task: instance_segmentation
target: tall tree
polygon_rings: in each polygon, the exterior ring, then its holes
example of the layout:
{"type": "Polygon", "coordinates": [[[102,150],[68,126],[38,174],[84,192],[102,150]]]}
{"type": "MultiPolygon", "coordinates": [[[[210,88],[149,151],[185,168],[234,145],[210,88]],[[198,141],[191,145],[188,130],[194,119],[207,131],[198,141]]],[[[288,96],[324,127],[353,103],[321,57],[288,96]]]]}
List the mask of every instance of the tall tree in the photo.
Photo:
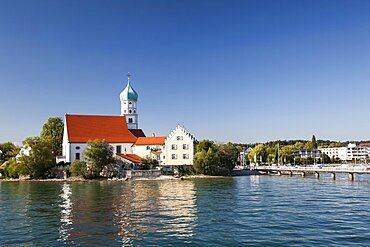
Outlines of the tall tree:
{"type": "Polygon", "coordinates": [[[203,150],[207,152],[209,148],[214,148],[214,142],[210,140],[209,140],[206,139],[201,141],[197,144],[196,149],[197,152],[201,152],[203,150]]]}
{"type": "Polygon", "coordinates": [[[85,158],[87,162],[87,168],[89,173],[90,174],[86,176],[92,178],[99,176],[100,173],[104,167],[104,166],[108,165],[113,162],[113,147],[109,145],[109,143],[103,140],[96,140],[92,141],[89,141],[85,150],[84,155],[85,158]]]}
{"type": "Polygon", "coordinates": [[[317,149],[318,147],[317,141],[315,135],[313,135],[311,141],[312,150],[313,149],[317,149]]]}
{"type": "Polygon", "coordinates": [[[43,126],[41,134],[41,138],[42,138],[50,142],[51,142],[54,155],[61,155],[62,153],[62,149],[63,133],[64,125],[63,120],[59,117],[50,117],[47,121],[43,126]]]}
{"type": "Polygon", "coordinates": [[[0,149],[2,152],[2,154],[0,156],[0,164],[3,162],[8,160],[14,157],[18,154],[19,150],[13,143],[9,142],[4,142],[6,143],[0,144],[0,149]]]}
{"type": "Polygon", "coordinates": [[[24,167],[26,171],[24,175],[29,175],[33,178],[39,178],[44,177],[45,173],[51,168],[55,165],[55,159],[52,153],[52,143],[46,140],[39,137],[35,137],[33,138],[28,138],[23,142],[25,146],[29,146],[31,148],[29,156],[24,155],[19,158],[19,163],[24,167]]]}

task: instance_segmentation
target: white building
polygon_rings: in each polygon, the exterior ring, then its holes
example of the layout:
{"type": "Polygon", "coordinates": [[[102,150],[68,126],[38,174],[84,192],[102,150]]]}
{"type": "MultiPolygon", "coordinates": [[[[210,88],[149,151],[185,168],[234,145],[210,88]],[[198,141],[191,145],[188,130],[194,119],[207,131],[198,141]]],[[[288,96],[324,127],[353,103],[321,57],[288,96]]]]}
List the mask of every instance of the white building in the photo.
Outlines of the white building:
{"type": "Polygon", "coordinates": [[[152,137],[139,137],[132,147],[134,153],[143,158],[152,158],[157,159],[160,165],[162,165],[161,164],[163,160],[163,154],[165,147],[165,142],[166,136],[154,136],[152,137]]]}
{"type": "Polygon", "coordinates": [[[334,147],[332,148],[322,148],[320,149],[321,151],[332,159],[335,158],[333,159],[347,160],[347,147],[334,147]]]}
{"type": "Polygon", "coordinates": [[[353,143],[349,143],[347,147],[324,148],[320,149],[320,150],[331,158],[336,158],[345,161],[360,161],[364,160],[369,157],[370,153],[368,148],[366,144],[360,144],[358,147],[357,145],[353,143]]]}
{"type": "Polygon", "coordinates": [[[193,161],[195,150],[197,140],[182,126],[178,125],[168,136],[165,141],[165,148],[163,156],[162,154],[163,160],[162,164],[165,170],[170,170],[174,171],[178,170],[178,167],[183,167],[185,170],[193,165],[193,161]]]}
{"type": "Polygon", "coordinates": [[[58,158],[59,161],[70,162],[77,160],[83,159],[83,154],[87,146],[88,141],[93,140],[105,140],[112,146],[117,158],[129,164],[139,163],[141,158],[156,158],[160,164],[165,166],[173,171],[173,167],[181,166],[185,167],[192,166],[195,149],[195,138],[182,127],[178,125],[168,136],[146,137],[143,131],[139,128],[137,106],[138,95],[131,85],[129,76],[127,85],[120,95],[121,108],[121,112],[120,116],[82,115],[76,115],[66,114],[64,120],[63,149],[63,156],[58,158]]]}

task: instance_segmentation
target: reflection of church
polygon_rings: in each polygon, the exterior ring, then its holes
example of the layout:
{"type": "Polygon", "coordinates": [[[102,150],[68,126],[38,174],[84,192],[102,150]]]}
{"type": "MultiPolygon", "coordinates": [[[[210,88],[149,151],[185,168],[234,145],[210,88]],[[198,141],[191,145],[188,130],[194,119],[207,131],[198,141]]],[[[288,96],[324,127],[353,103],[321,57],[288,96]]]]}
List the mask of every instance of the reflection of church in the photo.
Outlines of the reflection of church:
{"type": "Polygon", "coordinates": [[[137,104],[138,102],[138,94],[132,87],[129,75],[127,85],[120,95],[121,111],[121,116],[85,115],[76,115],[66,114],[63,141],[63,156],[59,157],[59,161],[72,162],[75,160],[83,159],[83,153],[89,140],[106,140],[113,147],[116,158],[132,164],[136,164],[141,162],[141,158],[154,158],[158,160],[160,165],[170,170],[179,166],[192,166],[196,140],[184,127],[178,126],[167,136],[158,136],[146,137],[142,129],[139,128],[139,120],[137,104]]]}

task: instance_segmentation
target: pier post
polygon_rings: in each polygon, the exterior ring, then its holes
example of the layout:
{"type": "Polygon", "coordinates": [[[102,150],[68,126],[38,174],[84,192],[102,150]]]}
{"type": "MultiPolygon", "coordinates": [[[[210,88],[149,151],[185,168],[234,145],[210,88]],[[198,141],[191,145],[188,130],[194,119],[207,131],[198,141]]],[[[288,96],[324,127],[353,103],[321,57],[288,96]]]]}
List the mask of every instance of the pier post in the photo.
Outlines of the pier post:
{"type": "Polygon", "coordinates": [[[289,171],[289,176],[293,176],[293,172],[291,171],[289,171]]]}
{"type": "Polygon", "coordinates": [[[320,173],[319,172],[315,172],[315,176],[318,180],[320,177],[320,173]]]}
{"type": "Polygon", "coordinates": [[[330,174],[332,174],[332,179],[335,180],[336,178],[336,174],[334,172],[330,174]]]}
{"type": "Polygon", "coordinates": [[[306,175],[304,171],[302,171],[301,174],[302,177],[306,177],[304,176],[306,175]]]}
{"type": "Polygon", "coordinates": [[[277,175],[280,176],[281,176],[281,171],[277,171],[277,175]]]}
{"type": "Polygon", "coordinates": [[[348,178],[349,176],[349,180],[354,181],[354,173],[349,173],[348,178]]]}

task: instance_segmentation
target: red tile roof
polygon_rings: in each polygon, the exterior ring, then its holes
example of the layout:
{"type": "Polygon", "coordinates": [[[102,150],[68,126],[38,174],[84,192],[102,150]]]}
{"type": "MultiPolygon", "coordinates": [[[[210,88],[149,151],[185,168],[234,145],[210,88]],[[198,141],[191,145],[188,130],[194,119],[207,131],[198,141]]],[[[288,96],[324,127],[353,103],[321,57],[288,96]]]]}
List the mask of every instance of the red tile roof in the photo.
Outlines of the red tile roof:
{"type": "Polygon", "coordinates": [[[135,143],[134,145],[164,145],[165,143],[166,136],[158,136],[156,137],[139,137],[135,143]]]}
{"type": "Polygon", "coordinates": [[[358,146],[364,146],[365,147],[370,146],[370,143],[362,143],[358,146]]]}
{"type": "Polygon", "coordinates": [[[70,115],[66,114],[66,122],[68,137],[69,142],[74,143],[84,143],[90,140],[97,140],[95,139],[105,140],[111,143],[133,143],[138,139],[127,129],[126,118],[123,116],[109,116],[87,115],[70,115]]]}
{"type": "Polygon", "coordinates": [[[135,163],[140,163],[142,159],[140,156],[133,154],[117,154],[117,156],[118,156],[125,159],[135,163]]]}
{"type": "Polygon", "coordinates": [[[145,137],[145,135],[142,129],[129,129],[129,131],[137,137],[145,137]]]}

